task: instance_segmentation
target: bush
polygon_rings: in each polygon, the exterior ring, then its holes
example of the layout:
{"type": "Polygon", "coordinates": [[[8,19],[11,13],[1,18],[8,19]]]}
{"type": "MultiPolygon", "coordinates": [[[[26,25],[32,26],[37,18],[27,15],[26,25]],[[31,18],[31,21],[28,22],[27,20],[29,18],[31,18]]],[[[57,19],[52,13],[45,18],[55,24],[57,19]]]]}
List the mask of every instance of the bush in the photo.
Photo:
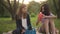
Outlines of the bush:
{"type": "Polygon", "coordinates": [[[31,13],[31,17],[34,17],[37,16],[33,13],[31,13]]]}

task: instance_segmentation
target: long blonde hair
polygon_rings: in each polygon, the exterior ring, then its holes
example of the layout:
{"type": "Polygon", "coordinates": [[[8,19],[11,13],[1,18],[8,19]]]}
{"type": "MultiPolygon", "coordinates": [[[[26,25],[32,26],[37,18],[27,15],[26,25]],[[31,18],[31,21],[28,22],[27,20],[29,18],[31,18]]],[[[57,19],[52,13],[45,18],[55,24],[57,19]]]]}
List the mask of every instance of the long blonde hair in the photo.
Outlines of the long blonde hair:
{"type": "Polygon", "coordinates": [[[19,9],[18,8],[17,15],[17,16],[19,20],[22,16],[22,9],[27,6],[24,4],[22,4],[19,9]]]}

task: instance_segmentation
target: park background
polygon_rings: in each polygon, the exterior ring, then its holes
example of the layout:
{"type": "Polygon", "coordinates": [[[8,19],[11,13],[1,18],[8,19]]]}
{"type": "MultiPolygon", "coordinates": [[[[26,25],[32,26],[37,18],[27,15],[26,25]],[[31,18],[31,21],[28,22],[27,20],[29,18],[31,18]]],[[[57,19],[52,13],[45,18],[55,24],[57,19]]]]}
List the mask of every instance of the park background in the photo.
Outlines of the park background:
{"type": "MultiPolygon", "coordinates": [[[[16,22],[15,24],[16,20],[15,22],[15,16],[18,9],[19,7],[20,9],[21,4],[24,4],[28,5],[28,11],[30,15],[31,21],[32,26],[35,28],[41,26],[41,22],[40,25],[36,26],[37,16],[39,14],[41,5],[43,5],[45,3],[49,5],[51,12],[57,16],[57,19],[55,19],[55,24],[56,28],[60,31],[60,0],[0,0],[0,34],[4,33],[2,32],[14,31],[12,30],[16,29],[16,22]]],[[[59,31],[59,33],[60,33],[60,32],[59,31]]]]}

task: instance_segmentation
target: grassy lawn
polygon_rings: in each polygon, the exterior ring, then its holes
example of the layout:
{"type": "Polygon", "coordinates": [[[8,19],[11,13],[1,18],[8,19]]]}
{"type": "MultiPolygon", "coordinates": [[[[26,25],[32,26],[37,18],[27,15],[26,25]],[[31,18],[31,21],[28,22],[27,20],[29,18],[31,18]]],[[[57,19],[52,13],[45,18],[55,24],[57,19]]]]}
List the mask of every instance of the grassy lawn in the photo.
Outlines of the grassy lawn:
{"type": "MultiPolygon", "coordinates": [[[[0,18],[0,34],[4,33],[2,32],[7,32],[15,29],[16,27],[15,21],[12,21],[11,18],[0,18]]],[[[36,27],[36,24],[35,26],[37,18],[38,17],[31,17],[31,23],[33,27],[36,27]]],[[[60,20],[60,19],[56,19],[55,22],[56,27],[60,30],[60,22],[59,24],[60,20]]]]}
{"type": "Polygon", "coordinates": [[[0,18],[0,34],[4,33],[2,32],[7,32],[12,30],[15,29],[15,22],[10,19],[12,18],[0,18]]]}

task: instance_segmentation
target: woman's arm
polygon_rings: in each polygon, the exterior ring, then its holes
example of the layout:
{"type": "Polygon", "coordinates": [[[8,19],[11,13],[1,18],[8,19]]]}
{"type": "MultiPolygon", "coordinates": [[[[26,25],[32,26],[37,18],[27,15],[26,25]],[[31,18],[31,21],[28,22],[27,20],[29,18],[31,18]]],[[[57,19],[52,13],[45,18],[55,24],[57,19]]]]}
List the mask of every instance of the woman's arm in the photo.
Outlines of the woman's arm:
{"type": "Polygon", "coordinates": [[[51,13],[50,16],[43,16],[46,18],[57,18],[57,16],[55,16],[55,15],[51,13]]]}
{"type": "Polygon", "coordinates": [[[40,14],[38,14],[38,17],[36,25],[38,25],[38,24],[42,19],[43,17],[44,19],[44,15],[40,12],[40,14]]]}
{"type": "Polygon", "coordinates": [[[46,18],[56,18],[58,16],[43,16],[46,18]]]}
{"type": "Polygon", "coordinates": [[[32,30],[32,26],[31,23],[29,14],[27,14],[27,21],[28,29],[31,30],[32,30]]]}

